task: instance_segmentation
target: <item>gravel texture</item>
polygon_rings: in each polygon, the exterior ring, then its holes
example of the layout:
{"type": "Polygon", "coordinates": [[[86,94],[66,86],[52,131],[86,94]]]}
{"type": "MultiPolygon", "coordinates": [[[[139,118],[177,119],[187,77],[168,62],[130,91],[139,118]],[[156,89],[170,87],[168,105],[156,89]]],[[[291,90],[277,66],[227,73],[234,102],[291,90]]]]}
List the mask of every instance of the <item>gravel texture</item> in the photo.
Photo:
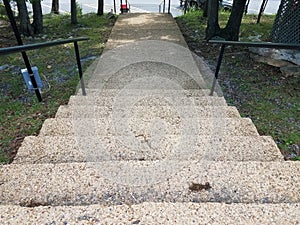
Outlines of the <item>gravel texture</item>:
{"type": "Polygon", "coordinates": [[[117,204],[132,204],[146,202],[214,202],[237,203],[299,203],[300,197],[300,164],[296,162],[215,162],[202,160],[198,161],[192,160],[187,161],[181,160],[159,160],[155,161],[107,161],[95,163],[40,164],[21,164],[5,165],[0,168],[0,203],[5,204],[12,204],[24,206],[55,205],[76,205],[99,204],[108,205],[117,204]],[[192,184],[203,184],[208,182],[211,188],[207,190],[201,189],[194,191],[189,190],[192,184]]]}
{"type": "Polygon", "coordinates": [[[299,204],[235,204],[213,203],[141,203],[143,204],[124,205],[105,207],[100,205],[78,206],[39,207],[31,208],[27,208],[16,206],[0,206],[1,215],[0,218],[0,223],[4,225],[35,224],[130,224],[204,224],[259,224],[263,225],[276,224],[294,225],[299,224],[300,218],[300,208],[299,204]]]}
{"type": "Polygon", "coordinates": [[[297,224],[300,220],[299,206],[300,196],[300,164],[296,162],[283,162],[277,147],[271,137],[261,137],[250,119],[240,117],[235,108],[228,107],[223,97],[208,96],[207,79],[202,77],[203,68],[201,63],[196,64],[174,20],[170,15],[150,14],[129,14],[120,16],[113,30],[105,52],[101,57],[97,65],[93,63],[94,72],[89,78],[87,96],[77,95],[70,98],[69,105],[60,107],[56,118],[46,119],[38,137],[26,137],[13,164],[0,166],[0,224],[237,224],[297,224]]]}
{"type": "MultiPolygon", "coordinates": [[[[151,106],[132,106],[128,112],[123,108],[114,108],[113,112],[118,114],[125,115],[133,117],[159,117],[161,118],[178,116],[182,111],[182,117],[187,118],[191,118],[195,117],[206,118],[215,117],[240,118],[239,113],[235,107],[224,107],[204,106],[200,107],[195,105],[193,112],[189,106],[181,107],[178,111],[176,108],[169,106],[163,106],[159,107],[151,106]]],[[[55,118],[85,118],[104,117],[111,118],[112,115],[112,109],[108,107],[98,106],[60,106],[56,114],[55,118]]]]}
{"type": "MultiPolygon", "coordinates": [[[[149,105],[152,106],[168,106],[172,105],[177,107],[194,105],[197,106],[227,106],[225,99],[222,97],[210,97],[206,96],[200,97],[192,97],[194,98],[189,97],[175,96],[171,97],[165,96],[152,96],[146,95],[148,96],[141,96],[141,99],[137,99],[137,97],[133,96],[119,96],[122,100],[122,102],[118,101],[118,106],[125,106],[134,103],[135,106],[149,105]]],[[[116,99],[115,97],[87,96],[71,96],[68,105],[89,105],[108,106],[112,107],[115,103],[116,99]]]]}
{"type": "Polygon", "coordinates": [[[29,136],[25,138],[17,154],[13,163],[23,164],[34,163],[57,163],[94,161],[115,160],[146,160],[177,159],[187,160],[190,159],[203,159],[215,161],[282,161],[283,157],[272,138],[268,137],[238,136],[226,136],[222,137],[202,136],[166,136],[162,139],[156,139],[153,137],[139,137],[139,141],[135,144],[130,138],[124,139],[124,137],[110,136],[94,137],[96,136],[78,138],[74,136],[41,136],[37,137],[29,136]],[[90,155],[95,157],[87,157],[90,155]],[[102,152],[106,154],[99,154],[102,152]]]}
{"type": "Polygon", "coordinates": [[[158,135],[162,136],[167,135],[207,135],[214,136],[218,134],[226,136],[258,136],[258,132],[250,119],[246,118],[237,119],[235,118],[215,118],[211,119],[205,118],[185,118],[177,117],[160,119],[162,118],[144,118],[121,117],[116,116],[111,120],[108,118],[91,118],[87,119],[83,118],[73,118],[69,119],[63,118],[55,119],[51,118],[46,120],[45,121],[40,131],[40,135],[50,136],[57,135],[57,136],[64,135],[87,136],[99,135],[98,136],[107,135],[136,136],[134,137],[143,136],[151,136],[158,135]]]}
{"type": "Polygon", "coordinates": [[[113,27],[111,35],[106,45],[106,49],[113,49],[122,45],[139,41],[151,40],[155,40],[171,42],[187,47],[187,45],[175,21],[171,15],[161,14],[143,14],[135,13],[133,14],[121,15],[113,27]]]}

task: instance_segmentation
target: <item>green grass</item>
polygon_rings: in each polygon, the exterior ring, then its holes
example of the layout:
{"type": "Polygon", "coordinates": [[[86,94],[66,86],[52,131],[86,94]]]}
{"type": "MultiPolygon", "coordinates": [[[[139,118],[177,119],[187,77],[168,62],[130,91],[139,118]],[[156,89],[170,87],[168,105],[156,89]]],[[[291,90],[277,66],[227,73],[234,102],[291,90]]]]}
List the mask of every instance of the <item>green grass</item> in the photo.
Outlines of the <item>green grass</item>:
{"type": "MultiPolygon", "coordinates": [[[[284,77],[277,68],[253,61],[249,56],[248,48],[227,48],[223,59],[219,81],[226,99],[229,104],[237,107],[242,116],[249,117],[252,119],[261,135],[269,135],[273,137],[286,159],[300,160],[300,146],[300,94],[299,89],[300,77],[284,77]]],[[[202,55],[208,62],[215,65],[217,60],[219,50],[217,46],[209,45],[204,41],[206,24],[206,19],[202,18],[202,11],[195,11],[178,18],[178,24],[182,24],[181,27],[187,41],[191,49],[202,55]],[[196,36],[194,31],[198,31],[196,36]]],[[[275,15],[263,15],[259,24],[256,23],[257,16],[253,15],[244,15],[240,30],[240,37],[242,41],[249,41],[249,37],[254,36],[258,37],[263,41],[270,41],[270,33],[275,19],[275,15]]],[[[219,22],[221,27],[225,26],[229,17],[229,13],[220,11],[219,16],[219,22]]]]}
{"type": "MultiPolygon", "coordinates": [[[[259,24],[256,23],[257,19],[257,15],[248,14],[243,16],[242,23],[240,29],[240,35],[241,39],[246,38],[250,36],[255,36],[260,35],[262,36],[262,40],[266,41],[270,41],[270,31],[272,28],[273,23],[275,19],[275,15],[263,15],[259,24]]],[[[206,26],[206,18],[203,18],[203,11],[197,10],[188,13],[178,18],[183,21],[184,21],[185,25],[192,30],[205,30],[206,26]]],[[[224,28],[226,25],[230,15],[230,12],[221,10],[219,12],[219,24],[221,28],[224,28]]]]}
{"type": "MultiPolygon", "coordinates": [[[[21,54],[13,54],[0,57],[0,66],[7,65],[7,68],[0,71],[0,89],[1,93],[0,100],[0,163],[6,163],[10,161],[25,136],[32,135],[37,135],[44,120],[54,116],[59,106],[68,102],[70,95],[74,94],[79,80],[77,70],[73,44],[67,44],[53,47],[30,51],[27,52],[29,58],[32,66],[37,66],[45,87],[43,88],[42,93],[43,103],[38,103],[34,93],[27,90],[20,72],[20,68],[25,68],[21,54]]],[[[44,18],[44,25],[45,29],[43,34],[35,38],[24,38],[24,43],[34,43],[48,41],[63,38],[86,36],[90,38],[90,41],[79,42],[79,46],[81,58],[94,57],[98,57],[102,52],[112,27],[114,21],[108,19],[104,16],[100,17],[95,14],[87,14],[80,17],[77,25],[70,25],[70,15],[46,15],[44,18]]],[[[83,69],[85,69],[92,63],[92,59],[83,63],[83,69]]]]}

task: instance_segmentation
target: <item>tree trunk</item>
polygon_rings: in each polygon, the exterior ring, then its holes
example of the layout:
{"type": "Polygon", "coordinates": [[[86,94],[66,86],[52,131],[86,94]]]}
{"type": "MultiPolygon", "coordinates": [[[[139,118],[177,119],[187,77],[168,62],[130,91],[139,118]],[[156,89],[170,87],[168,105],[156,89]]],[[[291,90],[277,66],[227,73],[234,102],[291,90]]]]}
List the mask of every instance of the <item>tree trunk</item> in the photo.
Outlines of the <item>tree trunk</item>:
{"type": "Polygon", "coordinates": [[[43,32],[43,17],[41,4],[41,0],[34,0],[33,2],[32,0],[33,16],[33,21],[32,26],[33,24],[34,32],[35,34],[39,34],[43,32]]]}
{"type": "Polygon", "coordinates": [[[219,0],[209,0],[208,3],[208,9],[207,14],[208,12],[208,18],[206,32],[206,40],[208,40],[215,36],[219,33],[220,29],[220,27],[218,21],[218,14],[219,4],[219,0]]]}
{"type": "Polygon", "coordinates": [[[77,24],[77,13],[76,0],[71,0],[71,23],[73,24],[77,24]]]}
{"type": "Polygon", "coordinates": [[[18,0],[17,2],[18,12],[19,10],[20,28],[20,33],[26,36],[30,36],[34,34],[33,29],[30,23],[30,21],[27,8],[25,1],[26,0],[18,0]]]}
{"type": "Polygon", "coordinates": [[[241,23],[244,12],[245,5],[247,0],[234,0],[232,10],[229,19],[225,28],[220,30],[219,36],[224,38],[229,41],[238,41],[240,28],[241,23]]]}
{"type": "Polygon", "coordinates": [[[102,16],[104,12],[103,8],[104,10],[104,0],[98,0],[98,6],[97,15],[102,16]]]}
{"type": "Polygon", "coordinates": [[[208,0],[204,2],[203,11],[203,17],[206,17],[204,18],[208,17],[208,2],[211,0],[208,0]]]}
{"type": "Polygon", "coordinates": [[[51,13],[58,14],[59,14],[59,0],[52,0],[52,4],[51,13]]]}
{"type": "Polygon", "coordinates": [[[261,22],[260,21],[262,15],[265,10],[266,6],[268,2],[268,0],[263,0],[262,4],[261,5],[257,20],[257,24],[261,22]]]}

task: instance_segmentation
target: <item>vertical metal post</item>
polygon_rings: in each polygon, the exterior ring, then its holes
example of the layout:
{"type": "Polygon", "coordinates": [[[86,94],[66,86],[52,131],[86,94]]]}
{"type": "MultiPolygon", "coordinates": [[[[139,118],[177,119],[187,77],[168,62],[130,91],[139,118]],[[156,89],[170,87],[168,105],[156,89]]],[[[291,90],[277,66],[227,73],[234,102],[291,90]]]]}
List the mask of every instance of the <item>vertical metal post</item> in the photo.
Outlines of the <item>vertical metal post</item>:
{"type": "Polygon", "coordinates": [[[184,14],[186,14],[187,10],[187,1],[189,0],[185,0],[184,5],[184,14]]]}
{"type": "Polygon", "coordinates": [[[214,91],[215,87],[217,81],[220,68],[223,56],[223,55],[225,48],[225,44],[222,44],[221,47],[218,60],[216,69],[214,78],[212,86],[210,93],[210,96],[213,96],[214,91]]]}
{"type": "Polygon", "coordinates": [[[114,6],[114,12],[116,15],[116,2],[117,1],[113,0],[114,6]]]}
{"type": "Polygon", "coordinates": [[[163,2],[163,13],[165,13],[165,0],[163,2]]]}
{"type": "MultiPolygon", "coordinates": [[[[18,45],[23,45],[23,43],[19,32],[14,18],[13,13],[12,11],[8,0],[3,0],[6,10],[8,16],[13,30],[17,41],[18,45]]],[[[27,55],[26,52],[22,52],[22,56],[28,72],[29,76],[39,102],[43,101],[35,79],[30,63],[27,55]]]]}
{"type": "Polygon", "coordinates": [[[171,0],[169,0],[168,10],[168,14],[170,14],[171,2],[171,0]]]}
{"type": "Polygon", "coordinates": [[[85,86],[84,82],[82,69],[81,64],[79,50],[77,41],[74,42],[74,47],[75,51],[77,64],[78,68],[79,75],[81,86],[82,91],[82,95],[84,95],[85,97],[86,93],[85,86]]]}
{"type": "Polygon", "coordinates": [[[122,4],[122,0],[120,0],[120,9],[121,13],[123,13],[122,4]]]}

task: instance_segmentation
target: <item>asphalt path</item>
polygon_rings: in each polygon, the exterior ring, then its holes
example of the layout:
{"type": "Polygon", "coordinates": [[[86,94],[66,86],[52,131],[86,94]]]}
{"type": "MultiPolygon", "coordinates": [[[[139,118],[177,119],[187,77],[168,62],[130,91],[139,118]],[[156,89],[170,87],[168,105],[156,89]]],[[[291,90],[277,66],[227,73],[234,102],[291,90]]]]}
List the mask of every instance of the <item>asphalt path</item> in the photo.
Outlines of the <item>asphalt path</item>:
{"type": "MultiPolygon", "coordinates": [[[[130,4],[130,8],[132,13],[139,12],[145,12],[149,13],[154,12],[159,13],[159,6],[162,2],[162,0],[128,0],[130,4]]],[[[97,0],[76,0],[81,7],[84,13],[97,12],[97,0]]],[[[269,0],[264,13],[267,14],[276,14],[281,0],[269,0]]],[[[257,14],[261,6],[262,0],[251,0],[248,8],[248,14],[257,14]]],[[[171,12],[174,17],[182,15],[182,11],[179,7],[179,0],[171,0],[171,12]]],[[[63,13],[70,12],[70,0],[60,0],[60,12],[63,13]]],[[[42,5],[43,13],[45,14],[50,13],[52,0],[43,0],[42,5]]],[[[104,0],[105,5],[104,10],[105,12],[109,12],[114,9],[113,4],[113,0],[104,0]]],[[[116,0],[116,8],[118,14],[119,12],[120,4],[120,0],[116,0]]],[[[168,0],[166,0],[166,12],[168,5],[168,0]]],[[[122,1],[125,2],[125,0],[122,1]]]]}

